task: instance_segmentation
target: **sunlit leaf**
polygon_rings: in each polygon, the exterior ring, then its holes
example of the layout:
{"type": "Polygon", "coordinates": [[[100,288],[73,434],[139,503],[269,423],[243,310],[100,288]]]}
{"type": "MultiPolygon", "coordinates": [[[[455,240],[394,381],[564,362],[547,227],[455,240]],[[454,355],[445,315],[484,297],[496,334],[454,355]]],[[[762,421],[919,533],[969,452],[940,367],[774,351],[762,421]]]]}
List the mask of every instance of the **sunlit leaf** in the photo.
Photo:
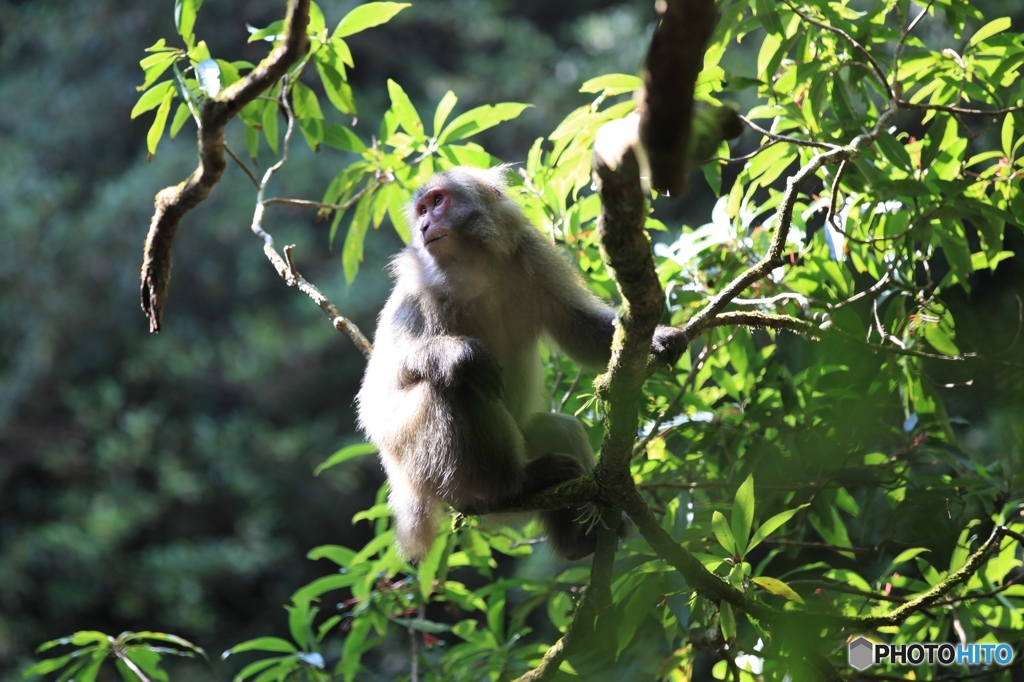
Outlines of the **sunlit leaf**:
{"type": "Polygon", "coordinates": [[[804,600],[789,585],[782,581],[772,577],[760,576],[751,578],[751,582],[778,596],[781,596],[791,601],[803,604],[804,600]]]}
{"type": "Polygon", "coordinates": [[[411,6],[409,3],[385,2],[370,2],[356,7],[343,18],[334,31],[332,38],[343,38],[387,22],[405,8],[411,6]]]}
{"type": "Polygon", "coordinates": [[[357,443],[344,447],[336,452],[319,465],[314,469],[314,475],[318,475],[325,470],[332,467],[355,458],[375,453],[377,448],[369,443],[357,443]]]}
{"type": "Polygon", "coordinates": [[[486,105],[475,108],[458,116],[443,130],[438,140],[440,145],[469,137],[505,121],[518,117],[524,110],[533,105],[516,103],[503,103],[494,105],[486,105]]]}

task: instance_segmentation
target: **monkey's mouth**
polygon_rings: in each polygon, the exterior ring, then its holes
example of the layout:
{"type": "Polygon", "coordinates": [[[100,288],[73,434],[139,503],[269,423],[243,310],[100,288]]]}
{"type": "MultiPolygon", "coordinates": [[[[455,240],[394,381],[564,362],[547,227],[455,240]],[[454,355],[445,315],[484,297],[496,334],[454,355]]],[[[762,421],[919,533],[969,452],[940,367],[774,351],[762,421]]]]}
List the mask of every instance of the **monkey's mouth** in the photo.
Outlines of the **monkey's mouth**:
{"type": "Polygon", "coordinates": [[[424,246],[425,246],[442,239],[448,235],[446,234],[439,234],[429,238],[424,241],[424,246]]]}

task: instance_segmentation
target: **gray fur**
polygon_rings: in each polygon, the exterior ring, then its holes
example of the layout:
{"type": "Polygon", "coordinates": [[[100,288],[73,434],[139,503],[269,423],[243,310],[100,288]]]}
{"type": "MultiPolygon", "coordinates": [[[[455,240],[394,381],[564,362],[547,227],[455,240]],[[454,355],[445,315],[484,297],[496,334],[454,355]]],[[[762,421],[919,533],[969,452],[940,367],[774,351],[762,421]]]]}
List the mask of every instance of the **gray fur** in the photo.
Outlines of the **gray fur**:
{"type": "MultiPolygon", "coordinates": [[[[504,166],[486,171],[459,167],[436,175],[414,195],[408,212],[415,230],[410,244],[390,264],[395,287],[379,318],[375,343],[357,399],[360,427],[379,451],[391,484],[390,506],[395,513],[398,548],[408,558],[420,559],[430,550],[437,532],[442,501],[463,510],[544,488],[590,471],[595,460],[581,423],[570,417],[545,412],[538,342],[545,334],[580,363],[598,367],[609,360],[615,311],[592,294],[552,243],[535,230],[503,188],[504,166]],[[427,228],[444,231],[445,239],[424,245],[427,228]]],[[[574,526],[575,509],[543,517],[558,552],[575,559],[592,551],[593,540],[574,526]]]]}

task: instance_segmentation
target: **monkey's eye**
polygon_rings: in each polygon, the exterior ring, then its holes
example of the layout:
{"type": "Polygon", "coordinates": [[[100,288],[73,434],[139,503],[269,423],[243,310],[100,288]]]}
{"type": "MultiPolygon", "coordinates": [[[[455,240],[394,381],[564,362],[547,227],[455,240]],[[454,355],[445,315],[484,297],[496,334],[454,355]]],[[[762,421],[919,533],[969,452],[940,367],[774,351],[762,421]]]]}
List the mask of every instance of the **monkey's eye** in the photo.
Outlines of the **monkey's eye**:
{"type": "Polygon", "coordinates": [[[439,193],[434,196],[433,205],[436,207],[440,205],[442,203],[443,199],[442,195],[439,193]]]}
{"type": "Polygon", "coordinates": [[[427,212],[427,208],[424,204],[420,206],[420,212],[419,210],[420,215],[425,215],[427,212]]]}

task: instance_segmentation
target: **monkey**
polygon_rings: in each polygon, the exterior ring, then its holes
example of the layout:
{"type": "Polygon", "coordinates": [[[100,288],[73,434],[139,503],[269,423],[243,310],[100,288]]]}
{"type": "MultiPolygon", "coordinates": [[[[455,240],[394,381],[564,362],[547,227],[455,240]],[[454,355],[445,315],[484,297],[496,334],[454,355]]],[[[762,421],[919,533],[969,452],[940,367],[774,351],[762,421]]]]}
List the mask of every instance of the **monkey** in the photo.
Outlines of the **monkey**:
{"type": "MultiPolygon", "coordinates": [[[[503,165],[487,170],[458,167],[436,174],[413,195],[407,211],[413,231],[409,245],[389,262],[394,287],[379,317],[374,344],[356,400],[359,426],[377,448],[390,484],[389,504],[395,516],[396,546],[403,557],[419,561],[430,551],[437,534],[443,502],[468,515],[475,508],[546,489],[590,472],[596,462],[585,429],[575,417],[547,412],[544,406],[543,373],[538,344],[545,337],[583,366],[598,368],[609,362],[616,311],[590,291],[558,249],[534,227],[506,191],[503,165]]],[[[596,536],[579,521],[580,509],[566,509],[539,514],[554,552],[572,561],[593,553],[596,536]]],[[[652,339],[652,352],[674,365],[684,344],[681,329],[659,326],[652,339]]]]}

